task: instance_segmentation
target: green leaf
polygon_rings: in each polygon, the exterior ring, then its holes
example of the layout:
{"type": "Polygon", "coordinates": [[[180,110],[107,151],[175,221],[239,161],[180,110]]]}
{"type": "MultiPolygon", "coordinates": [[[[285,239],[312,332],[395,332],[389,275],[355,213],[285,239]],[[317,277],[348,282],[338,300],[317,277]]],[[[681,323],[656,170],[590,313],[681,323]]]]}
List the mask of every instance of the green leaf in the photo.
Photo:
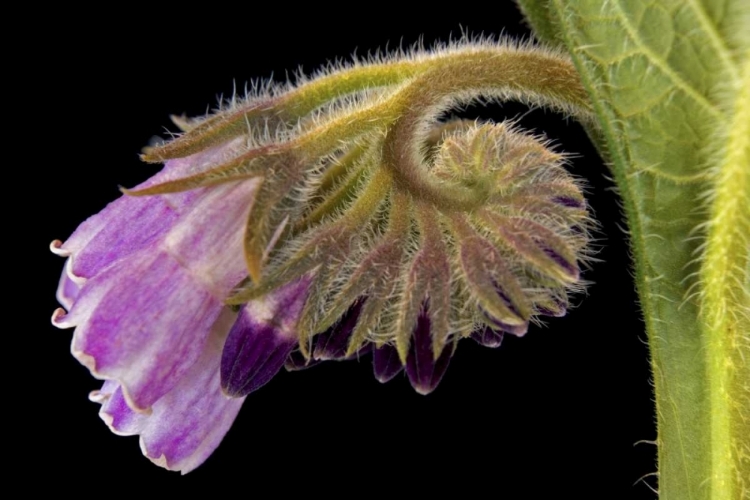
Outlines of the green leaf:
{"type": "Polygon", "coordinates": [[[551,37],[549,26],[557,26],[580,72],[601,123],[604,143],[627,215],[636,270],[636,280],[648,332],[656,397],[659,456],[659,491],[661,499],[741,499],[750,496],[750,347],[748,321],[748,264],[750,220],[750,7],[746,1],[668,0],[657,2],[584,0],[537,2],[521,2],[543,39],[551,37]],[[553,21],[538,20],[546,5],[553,21]]]}
{"type": "Polygon", "coordinates": [[[541,41],[554,46],[564,46],[564,40],[560,32],[560,28],[557,22],[554,12],[551,11],[551,2],[548,0],[517,0],[520,9],[537,38],[541,41]]]}

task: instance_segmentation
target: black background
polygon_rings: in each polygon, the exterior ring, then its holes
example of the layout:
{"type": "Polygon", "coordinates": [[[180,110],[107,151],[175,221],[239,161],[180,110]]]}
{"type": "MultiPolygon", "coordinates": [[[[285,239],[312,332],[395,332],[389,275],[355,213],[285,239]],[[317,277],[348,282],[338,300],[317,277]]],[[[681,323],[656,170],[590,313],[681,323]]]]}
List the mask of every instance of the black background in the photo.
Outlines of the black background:
{"type": "MultiPolygon", "coordinates": [[[[266,11],[216,5],[182,20],[156,18],[153,13],[60,12],[61,20],[34,28],[44,47],[33,55],[32,72],[27,74],[32,122],[26,126],[33,137],[43,136],[25,151],[26,161],[44,216],[34,222],[33,251],[33,299],[32,328],[22,338],[34,358],[34,371],[25,388],[25,466],[37,468],[42,476],[66,478],[62,489],[98,488],[97,483],[149,492],[163,486],[171,491],[231,487],[249,498],[317,492],[338,495],[448,492],[458,487],[462,497],[535,498],[654,498],[639,478],[655,470],[653,445],[634,443],[655,438],[645,334],[636,301],[621,209],[606,168],[577,124],[553,113],[536,110],[523,117],[523,127],[547,134],[562,150],[577,154],[570,168],[589,183],[589,201],[602,228],[597,234],[598,259],[583,276],[593,283],[566,318],[549,320],[547,328],[532,328],[524,339],[510,338],[496,351],[463,341],[440,387],[427,398],[414,393],[403,376],[383,386],[373,379],[368,361],[325,364],[300,373],[283,373],[249,398],[222,445],[202,467],[184,477],[160,469],[141,456],[136,438],[114,437],[97,416],[98,407],[85,396],[100,385],[69,354],[70,331],[57,331],[47,320],[56,306],[54,294],[63,259],[43,252],[50,240],[66,238],[80,222],[118,196],[118,185],[133,186],[157,170],[138,161],[137,154],[153,135],[163,134],[170,113],[196,115],[251,79],[273,77],[278,80],[301,67],[308,73],[330,60],[385,47],[408,46],[423,36],[426,46],[462,32],[530,37],[514,5],[472,11],[457,4],[441,14],[423,7],[413,14],[374,5],[360,12],[301,12],[288,5],[269,6],[266,11]]],[[[526,114],[523,106],[510,104],[468,111],[470,115],[499,119],[526,114]]]]}

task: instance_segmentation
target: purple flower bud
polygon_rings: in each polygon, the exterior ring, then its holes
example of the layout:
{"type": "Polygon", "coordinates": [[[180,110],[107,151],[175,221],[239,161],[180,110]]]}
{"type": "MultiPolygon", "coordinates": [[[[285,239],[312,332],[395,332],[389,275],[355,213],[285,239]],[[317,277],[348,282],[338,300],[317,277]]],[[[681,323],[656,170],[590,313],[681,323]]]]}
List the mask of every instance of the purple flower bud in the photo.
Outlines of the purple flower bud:
{"type": "Polygon", "coordinates": [[[387,344],[373,350],[373,369],[375,378],[381,383],[385,383],[391,380],[403,370],[403,366],[399,358],[398,352],[396,348],[388,344],[387,344]]]}
{"type": "Polygon", "coordinates": [[[432,392],[438,385],[442,379],[448,367],[453,350],[448,346],[443,350],[439,357],[435,360],[430,332],[430,320],[427,312],[423,311],[419,316],[412,339],[406,365],[406,372],[412,386],[418,393],[426,395],[432,392]]]}
{"type": "MultiPolygon", "coordinates": [[[[518,336],[522,336],[526,334],[528,330],[528,321],[525,321],[519,324],[511,324],[503,320],[492,315],[480,306],[480,308],[486,321],[497,329],[518,336]]],[[[495,291],[499,297],[514,317],[520,318],[521,315],[516,307],[504,292],[496,280],[492,280],[495,291]]]]}
{"type": "Polygon", "coordinates": [[[483,313],[485,320],[499,330],[518,336],[522,336],[526,334],[528,330],[528,321],[518,325],[509,324],[492,316],[485,311],[483,313]]]}
{"type": "Polygon", "coordinates": [[[304,278],[279,289],[264,298],[250,302],[244,306],[230,332],[224,347],[221,362],[221,384],[225,394],[231,397],[243,397],[256,390],[265,384],[278,373],[297,344],[296,325],[305,302],[310,281],[309,278],[304,278]]]}
{"type": "Polygon", "coordinates": [[[286,370],[291,372],[304,370],[322,363],[322,360],[317,360],[305,358],[304,354],[299,350],[293,350],[284,362],[284,367],[286,370]]]}
{"type": "Polygon", "coordinates": [[[471,338],[481,345],[490,348],[496,348],[500,346],[504,336],[504,332],[487,327],[472,333],[471,338]]]}
{"type": "Polygon", "coordinates": [[[565,196],[561,195],[559,196],[555,196],[551,199],[555,202],[563,206],[570,208],[584,209],[586,205],[584,200],[575,198],[570,196],[565,196]]]}
{"type": "Polygon", "coordinates": [[[542,315],[554,317],[562,317],[566,314],[568,306],[567,301],[557,297],[551,297],[547,300],[541,301],[537,304],[538,313],[542,315]]]}
{"type": "Polygon", "coordinates": [[[351,306],[337,324],[334,325],[324,332],[315,337],[315,344],[312,357],[316,360],[334,360],[345,359],[349,341],[356,325],[362,305],[363,301],[361,298],[351,306]]]}
{"type": "Polygon", "coordinates": [[[577,265],[569,261],[558,252],[553,249],[546,247],[542,247],[544,253],[548,256],[559,266],[563,269],[575,280],[579,280],[580,271],[577,265]]]}

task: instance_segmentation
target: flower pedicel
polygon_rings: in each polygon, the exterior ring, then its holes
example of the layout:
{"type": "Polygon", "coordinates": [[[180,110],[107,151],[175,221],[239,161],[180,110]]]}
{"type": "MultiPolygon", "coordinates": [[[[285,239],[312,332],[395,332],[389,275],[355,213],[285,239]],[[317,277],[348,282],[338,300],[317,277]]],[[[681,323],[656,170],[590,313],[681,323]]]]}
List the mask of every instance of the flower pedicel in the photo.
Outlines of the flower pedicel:
{"type": "Polygon", "coordinates": [[[101,404],[100,415],[116,434],[140,435],[143,452],[159,465],[186,473],[201,464],[219,444],[247,395],[265,384],[284,366],[293,371],[327,360],[343,360],[372,354],[374,374],[383,383],[404,371],[415,391],[426,395],[437,387],[460,340],[468,337],[488,347],[499,347],[504,334],[523,335],[538,316],[564,316],[570,292],[581,288],[579,268],[586,255],[590,222],[579,182],[564,169],[564,158],[540,139],[516,129],[513,124],[438,119],[450,107],[479,98],[516,99],[566,112],[586,121],[590,119],[586,96],[569,61],[561,54],[532,47],[488,42],[466,43],[340,69],[294,87],[266,90],[199,120],[174,119],[184,133],[172,141],[144,151],[144,161],[165,163],[162,171],[84,222],[65,243],[53,242],[52,250],[68,258],[57,293],[61,304],[52,319],[58,327],[75,327],[71,352],[105,384],[90,397],[101,404]]]}

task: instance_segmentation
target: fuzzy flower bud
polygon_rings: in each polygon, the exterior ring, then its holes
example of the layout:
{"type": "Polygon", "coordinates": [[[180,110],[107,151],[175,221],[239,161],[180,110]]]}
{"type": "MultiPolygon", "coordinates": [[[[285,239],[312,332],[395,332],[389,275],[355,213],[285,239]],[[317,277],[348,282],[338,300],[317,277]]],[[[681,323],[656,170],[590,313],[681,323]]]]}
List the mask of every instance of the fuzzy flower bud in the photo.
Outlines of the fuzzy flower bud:
{"type": "Polygon", "coordinates": [[[166,162],[163,171],[82,224],[65,243],[54,242],[53,252],[69,257],[57,292],[62,308],[52,318],[58,327],[76,327],[71,351],[105,385],[90,398],[102,404],[100,415],[115,433],[140,435],[143,452],[159,465],[184,472],[194,469],[218,446],[246,396],[270,381],[280,369],[298,370],[323,361],[353,359],[373,353],[373,375],[383,383],[404,372],[417,393],[428,394],[438,386],[461,339],[470,338],[488,347],[499,347],[504,334],[524,335],[538,316],[562,316],[567,309],[568,294],[581,288],[579,267],[586,255],[588,216],[580,185],[564,168],[564,159],[539,138],[521,132],[509,123],[441,122],[437,116],[452,105],[478,98],[517,98],[589,119],[588,102],[569,61],[559,54],[506,44],[462,44],[437,53],[415,53],[406,62],[382,62],[333,72],[295,88],[271,89],[201,119],[175,121],[184,133],[172,141],[144,150],[145,161],[166,162]]]}

